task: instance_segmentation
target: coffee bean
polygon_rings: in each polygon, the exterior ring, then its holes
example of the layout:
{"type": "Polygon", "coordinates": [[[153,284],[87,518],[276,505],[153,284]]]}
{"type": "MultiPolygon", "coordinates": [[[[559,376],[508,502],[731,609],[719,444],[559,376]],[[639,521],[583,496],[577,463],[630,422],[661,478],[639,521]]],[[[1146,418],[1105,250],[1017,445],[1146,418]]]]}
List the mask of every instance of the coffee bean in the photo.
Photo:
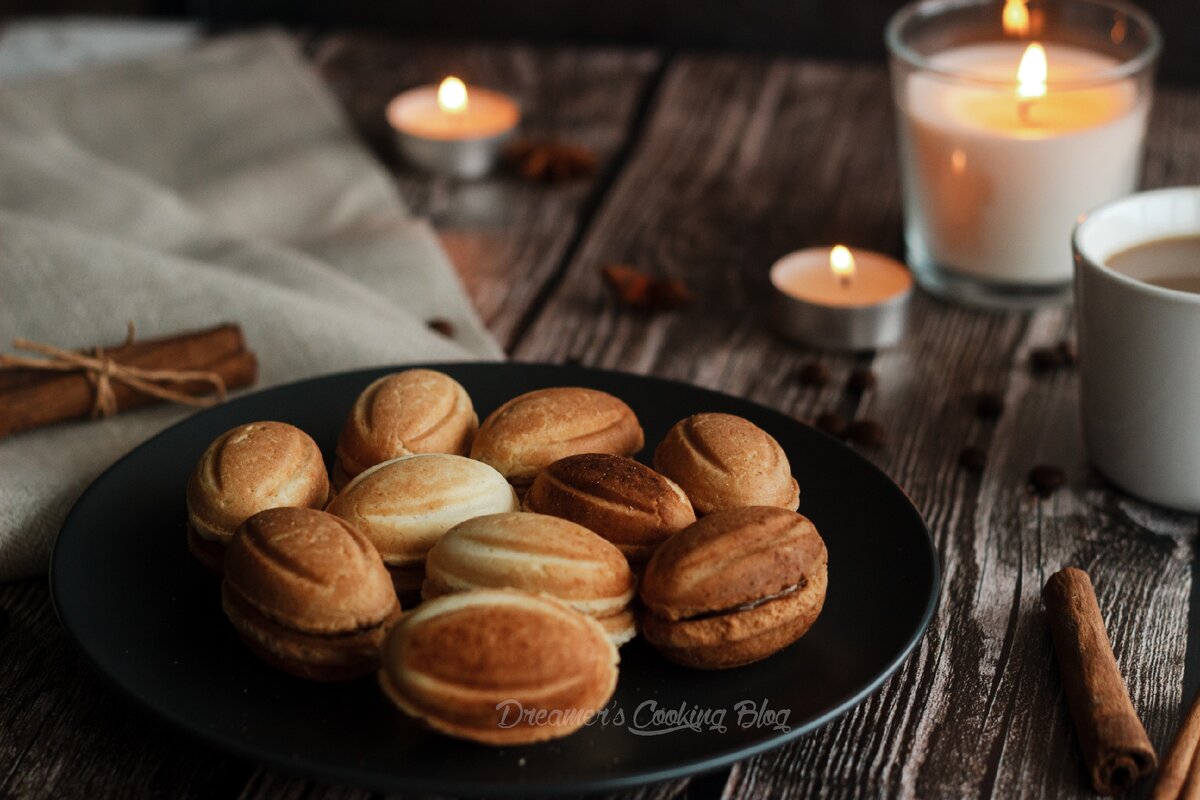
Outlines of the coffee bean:
{"type": "Polygon", "coordinates": [[[815,421],[816,427],[828,434],[837,438],[845,438],[849,424],[847,419],[840,413],[834,411],[830,411],[819,414],[815,421]]]}
{"type": "Polygon", "coordinates": [[[853,395],[861,395],[876,386],[877,380],[875,374],[869,369],[862,368],[853,370],[849,377],[845,388],[847,392],[853,395]]]}
{"type": "Polygon", "coordinates": [[[798,375],[800,383],[805,386],[816,387],[822,387],[827,385],[830,380],[830,374],[825,365],[818,361],[813,360],[804,364],[801,368],[798,375]]]}
{"type": "Polygon", "coordinates": [[[1032,371],[1036,373],[1047,373],[1055,371],[1065,366],[1065,360],[1061,351],[1056,346],[1031,350],[1029,363],[1032,371]]]}
{"type": "Polygon", "coordinates": [[[427,327],[448,338],[452,338],[455,334],[456,330],[455,326],[448,320],[441,318],[434,318],[427,321],[427,327]]]}
{"type": "Polygon", "coordinates": [[[989,392],[985,392],[976,396],[974,405],[976,414],[979,418],[987,420],[993,420],[997,418],[1002,414],[1004,407],[1004,402],[1001,396],[997,394],[989,392]]]}
{"type": "Polygon", "coordinates": [[[987,455],[985,450],[977,446],[967,446],[960,452],[959,459],[960,466],[972,473],[982,473],[986,465],[986,461],[987,455]]]}
{"type": "Polygon", "coordinates": [[[887,432],[883,425],[875,420],[861,419],[851,423],[847,429],[847,435],[850,440],[859,445],[867,447],[881,447],[887,442],[887,432]]]}
{"type": "Polygon", "coordinates": [[[1069,340],[1063,340],[1050,347],[1038,348],[1031,351],[1029,361],[1030,369],[1036,373],[1047,373],[1075,366],[1077,359],[1077,352],[1074,343],[1069,340]]]}
{"type": "Polygon", "coordinates": [[[1028,475],[1028,482],[1034,493],[1043,498],[1047,498],[1066,483],[1066,475],[1061,468],[1051,465],[1038,465],[1031,469],[1028,475]]]}

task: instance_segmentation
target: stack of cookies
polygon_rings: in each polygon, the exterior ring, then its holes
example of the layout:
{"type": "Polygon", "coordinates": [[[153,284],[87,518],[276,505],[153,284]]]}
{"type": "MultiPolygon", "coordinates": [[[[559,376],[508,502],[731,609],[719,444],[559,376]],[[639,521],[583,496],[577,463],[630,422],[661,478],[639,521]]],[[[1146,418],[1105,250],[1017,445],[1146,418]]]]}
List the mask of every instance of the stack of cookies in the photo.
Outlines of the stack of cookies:
{"type": "Polygon", "coordinates": [[[679,421],[653,451],[653,469],[631,458],[646,444],[640,422],[627,403],[602,391],[572,387],[541,389],[509,400],[480,423],[466,389],[444,373],[416,368],[379,379],[363,390],[345,418],[330,477],[316,442],[294,426],[269,421],[246,424],[219,436],[202,455],[187,484],[188,546],[202,566],[222,577],[222,608],[247,647],[272,667],[312,680],[346,680],[376,672],[383,691],[401,710],[450,735],[503,746],[569,735],[607,703],[616,686],[619,647],[640,634],[669,661],[699,669],[726,669],[764,659],[804,635],[820,613],[826,590],[826,547],[811,522],[796,512],[800,491],[784,451],[770,435],[747,420],[726,414],[699,414],[679,421]],[[514,700],[524,710],[518,719],[501,720],[514,700]]]}

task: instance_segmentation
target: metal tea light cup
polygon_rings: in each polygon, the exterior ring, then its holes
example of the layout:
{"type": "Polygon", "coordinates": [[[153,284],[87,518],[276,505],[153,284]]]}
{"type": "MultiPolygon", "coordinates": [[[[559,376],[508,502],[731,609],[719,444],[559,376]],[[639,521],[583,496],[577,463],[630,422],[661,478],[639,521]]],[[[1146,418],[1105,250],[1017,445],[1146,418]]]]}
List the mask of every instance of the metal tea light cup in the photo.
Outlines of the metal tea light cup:
{"type": "Polygon", "coordinates": [[[860,351],[888,347],[899,343],[905,331],[912,288],[911,276],[900,263],[883,254],[837,246],[833,248],[809,248],[791,253],[778,260],[770,269],[771,297],[768,313],[771,326],[785,338],[822,349],[860,351]],[[838,249],[859,274],[839,279],[830,273],[833,255],[838,249]]]}
{"type": "Polygon", "coordinates": [[[468,90],[459,82],[464,97],[474,104],[461,118],[439,109],[438,86],[421,86],[395,96],[387,106],[386,115],[399,151],[410,163],[428,172],[468,180],[482,178],[493,170],[508,143],[513,139],[520,121],[520,109],[512,98],[502,93],[475,87],[468,90]],[[483,120],[474,112],[481,108],[488,109],[483,120]],[[463,123],[458,130],[453,123],[457,118],[463,123]]]}

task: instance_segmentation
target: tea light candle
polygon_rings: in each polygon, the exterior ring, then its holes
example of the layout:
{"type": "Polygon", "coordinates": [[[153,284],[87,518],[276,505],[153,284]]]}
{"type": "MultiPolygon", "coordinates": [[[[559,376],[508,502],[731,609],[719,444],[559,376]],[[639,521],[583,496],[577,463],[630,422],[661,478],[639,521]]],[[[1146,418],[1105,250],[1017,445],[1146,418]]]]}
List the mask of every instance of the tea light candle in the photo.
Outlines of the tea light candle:
{"type": "Polygon", "coordinates": [[[1159,46],[1153,24],[1138,10],[1100,0],[1064,0],[1052,17],[1047,10],[1011,0],[1004,5],[938,0],[903,9],[889,26],[888,42],[893,54],[894,91],[898,107],[908,260],[921,284],[936,293],[984,305],[1026,305],[1069,299],[1071,274],[1070,231],[1080,213],[1135,190],[1151,96],[1150,77],[1159,46]],[[987,35],[988,24],[997,29],[994,40],[987,35]]]}
{"type": "Polygon", "coordinates": [[[778,333],[806,344],[827,349],[864,350],[890,346],[899,341],[904,331],[913,282],[910,273],[901,263],[883,254],[838,245],[832,248],[809,248],[788,254],[774,264],[770,272],[773,294],[771,320],[778,333]]]}
{"type": "Polygon", "coordinates": [[[387,120],[395,132],[399,149],[410,162],[431,172],[472,179],[484,176],[493,168],[504,144],[511,138],[520,120],[519,106],[512,98],[499,92],[475,87],[468,88],[459,78],[451,76],[444,79],[439,86],[422,86],[403,92],[391,100],[386,110],[387,120]]]}

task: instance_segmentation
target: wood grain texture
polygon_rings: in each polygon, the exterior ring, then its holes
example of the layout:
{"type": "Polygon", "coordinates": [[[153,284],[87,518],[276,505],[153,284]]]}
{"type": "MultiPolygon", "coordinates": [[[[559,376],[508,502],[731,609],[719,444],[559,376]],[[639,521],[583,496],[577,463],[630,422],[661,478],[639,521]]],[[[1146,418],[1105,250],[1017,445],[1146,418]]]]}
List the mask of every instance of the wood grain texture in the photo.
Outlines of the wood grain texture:
{"type": "Polygon", "coordinates": [[[539,50],[515,46],[445,46],[408,44],[393,39],[342,35],[320,40],[311,47],[313,60],[370,146],[393,173],[411,210],[430,219],[485,323],[502,344],[510,345],[586,219],[593,194],[604,187],[605,177],[626,138],[641,99],[660,64],[660,56],[649,51],[557,49],[539,50]],[[452,73],[468,82],[513,94],[523,109],[522,134],[534,137],[553,137],[590,147],[599,159],[597,174],[554,187],[525,182],[504,171],[484,181],[464,182],[422,174],[401,162],[382,112],[388,100],[402,90],[438,81],[452,73]]]}
{"type": "MultiPolygon", "coordinates": [[[[859,400],[844,396],[840,385],[861,356],[822,356],[835,378],[825,389],[801,388],[795,373],[815,353],[781,343],[763,327],[767,266],[790,248],[841,241],[901,254],[900,198],[886,73],[879,67],[777,60],[757,63],[731,58],[684,58],[671,64],[645,133],[517,357],[534,360],[566,359],[674,377],[733,392],[808,418],[827,408],[885,420],[892,431],[891,445],[870,455],[910,493],[934,530],[946,583],[932,628],[910,661],[877,695],[839,722],[793,745],[736,767],[724,797],[991,796],[1076,796],[1088,793],[1054,665],[1038,592],[1048,574],[1068,564],[1091,572],[1131,694],[1157,746],[1167,742],[1180,709],[1196,518],[1163,512],[1111,491],[1088,469],[1079,439],[1075,376],[1068,373],[1035,377],[1026,367],[1029,351],[1070,335],[1069,310],[1003,314],[972,312],[919,295],[909,336],[902,346],[871,358],[880,385],[859,400]],[[687,311],[648,317],[618,309],[599,286],[597,267],[607,261],[624,261],[689,281],[700,300],[687,311]],[[1070,476],[1069,487],[1048,500],[1036,500],[1025,487],[1027,471],[1040,462],[1061,464],[1070,476]],[[1003,395],[1006,410],[996,422],[982,422],[971,412],[970,395],[985,390],[1003,395]],[[988,466],[978,478],[957,467],[957,453],[968,443],[989,448],[988,466]]],[[[1200,98],[1190,93],[1161,92],[1145,172],[1149,184],[1200,182],[1200,162],[1181,131],[1194,130],[1200,98]]]]}
{"type": "Polygon", "coordinates": [[[0,586],[0,610],[9,621],[0,634],[0,797],[181,797],[237,795],[252,769],[187,740],[146,717],[125,698],[102,683],[69,644],[53,613],[46,582],[29,580],[0,586]]]}

